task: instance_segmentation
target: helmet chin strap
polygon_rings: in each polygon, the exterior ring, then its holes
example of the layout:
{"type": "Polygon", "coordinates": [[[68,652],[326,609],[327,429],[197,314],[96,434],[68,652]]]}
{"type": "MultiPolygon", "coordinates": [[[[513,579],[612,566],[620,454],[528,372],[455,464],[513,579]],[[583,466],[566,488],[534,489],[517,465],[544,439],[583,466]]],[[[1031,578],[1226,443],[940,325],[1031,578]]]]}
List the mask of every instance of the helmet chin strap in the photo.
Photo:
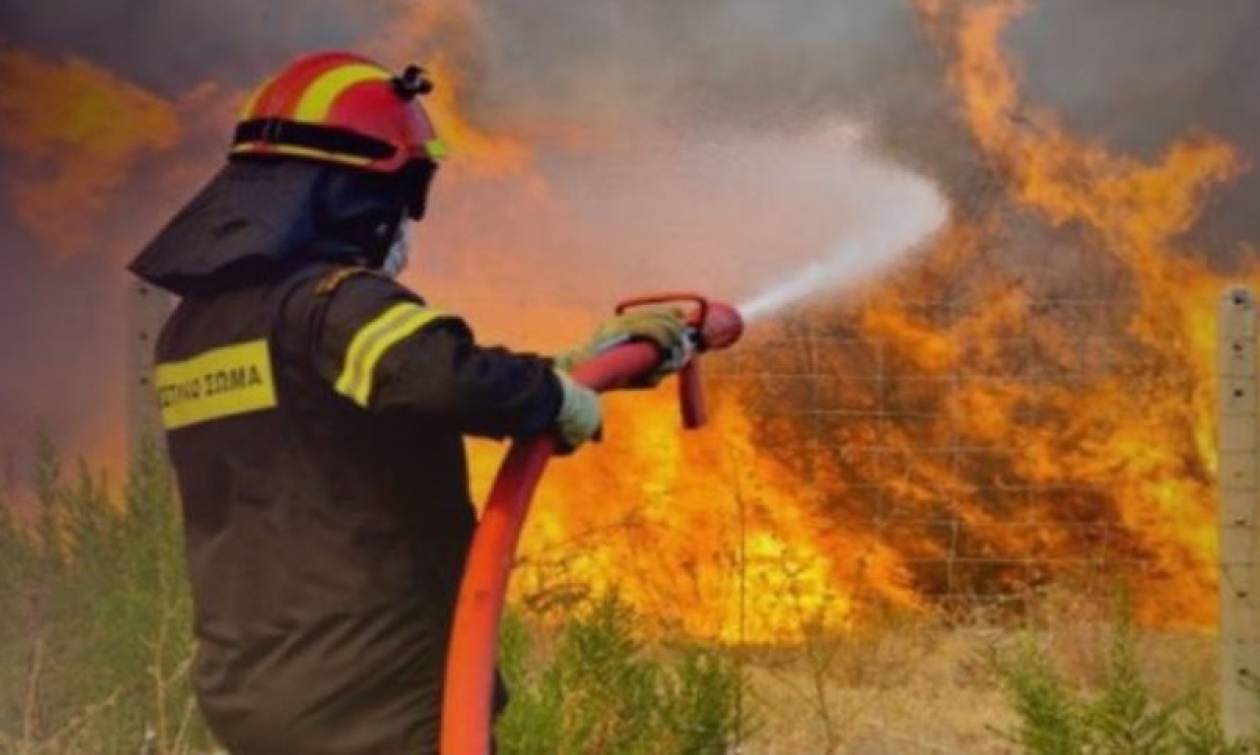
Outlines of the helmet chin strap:
{"type": "Polygon", "coordinates": [[[405,269],[409,263],[410,233],[411,220],[404,216],[403,220],[399,223],[393,240],[380,269],[385,274],[394,278],[398,277],[405,269]]]}

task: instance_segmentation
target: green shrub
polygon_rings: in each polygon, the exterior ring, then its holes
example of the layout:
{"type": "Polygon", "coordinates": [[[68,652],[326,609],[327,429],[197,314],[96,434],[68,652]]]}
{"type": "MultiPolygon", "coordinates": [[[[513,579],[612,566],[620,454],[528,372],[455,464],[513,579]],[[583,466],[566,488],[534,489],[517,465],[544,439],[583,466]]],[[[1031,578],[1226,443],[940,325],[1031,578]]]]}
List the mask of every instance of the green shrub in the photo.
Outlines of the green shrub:
{"type": "Polygon", "coordinates": [[[1021,721],[1018,730],[1009,733],[1010,739],[1022,746],[1025,752],[1040,755],[1074,755],[1085,751],[1086,729],[1084,711],[1074,692],[1052,666],[1041,649],[1032,640],[1025,640],[1015,658],[1002,663],[1000,667],[1013,707],[1021,721]]]}
{"type": "Polygon", "coordinates": [[[497,728],[500,751],[508,755],[581,755],[598,753],[610,755],[651,755],[723,753],[735,738],[739,677],[729,658],[697,647],[671,648],[655,659],[632,635],[635,618],[627,605],[610,595],[560,628],[552,648],[542,648],[538,637],[519,616],[510,616],[505,626],[502,668],[513,697],[497,728]]]}
{"type": "Polygon", "coordinates": [[[0,714],[0,752],[15,753],[182,753],[207,741],[197,717],[186,675],[192,650],[190,597],[185,577],[179,518],[167,466],[160,452],[149,443],[132,464],[121,506],[110,500],[104,480],[80,463],[78,473],[68,480],[50,442],[41,439],[37,447],[32,489],[35,509],[31,517],[18,517],[12,505],[0,505],[0,714]]]}
{"type": "Polygon", "coordinates": [[[1072,684],[1056,667],[1034,636],[1024,637],[1014,652],[996,662],[1019,723],[1016,728],[1003,734],[1030,755],[1239,755],[1258,751],[1255,741],[1229,742],[1223,733],[1213,699],[1201,689],[1190,688],[1164,702],[1156,698],[1141,674],[1135,631],[1125,603],[1117,616],[1099,683],[1090,687],[1072,684]]]}

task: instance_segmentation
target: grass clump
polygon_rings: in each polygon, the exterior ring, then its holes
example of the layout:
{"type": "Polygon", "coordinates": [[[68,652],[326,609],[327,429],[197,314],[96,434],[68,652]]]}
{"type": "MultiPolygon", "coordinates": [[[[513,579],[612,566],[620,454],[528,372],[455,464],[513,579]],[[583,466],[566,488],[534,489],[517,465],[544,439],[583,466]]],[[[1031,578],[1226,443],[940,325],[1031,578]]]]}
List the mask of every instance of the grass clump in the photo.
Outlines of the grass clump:
{"type": "Polygon", "coordinates": [[[591,752],[612,755],[700,755],[725,752],[736,737],[740,677],[729,656],[693,646],[666,649],[654,654],[634,637],[635,615],[623,602],[610,595],[572,617],[551,639],[552,647],[545,647],[542,633],[533,629],[518,615],[510,616],[505,627],[502,668],[513,697],[497,727],[500,751],[510,755],[583,755],[591,752]]]}

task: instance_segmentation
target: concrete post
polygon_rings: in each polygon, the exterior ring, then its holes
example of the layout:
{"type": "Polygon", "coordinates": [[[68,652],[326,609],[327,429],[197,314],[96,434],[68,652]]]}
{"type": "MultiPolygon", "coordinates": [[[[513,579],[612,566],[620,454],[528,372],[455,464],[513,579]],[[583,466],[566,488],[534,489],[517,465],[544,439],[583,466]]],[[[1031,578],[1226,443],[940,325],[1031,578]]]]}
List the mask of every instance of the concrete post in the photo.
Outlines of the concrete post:
{"type": "Polygon", "coordinates": [[[1260,723],[1260,703],[1252,685],[1260,681],[1260,535],[1260,479],[1257,474],[1260,458],[1260,382],[1257,375],[1257,315],[1255,294],[1243,287],[1227,290],[1220,302],[1218,322],[1218,400],[1220,611],[1220,691],[1222,722],[1227,737],[1235,738],[1253,734],[1260,723]]]}
{"type": "Polygon", "coordinates": [[[134,280],[128,282],[127,300],[128,338],[127,412],[129,449],[133,455],[138,449],[140,440],[145,437],[155,438],[161,428],[155,392],[153,386],[154,351],[157,336],[165,319],[170,313],[172,304],[170,296],[142,281],[134,280]]]}

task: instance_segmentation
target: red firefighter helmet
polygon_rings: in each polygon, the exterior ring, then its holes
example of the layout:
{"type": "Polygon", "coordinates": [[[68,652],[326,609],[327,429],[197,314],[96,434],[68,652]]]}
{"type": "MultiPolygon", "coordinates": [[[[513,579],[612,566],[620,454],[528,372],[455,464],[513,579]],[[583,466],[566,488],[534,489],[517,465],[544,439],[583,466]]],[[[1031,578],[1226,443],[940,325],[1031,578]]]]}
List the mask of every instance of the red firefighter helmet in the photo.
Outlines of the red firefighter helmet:
{"type": "Polygon", "coordinates": [[[432,85],[419,66],[409,66],[403,74],[395,76],[372,60],[349,52],[324,52],[301,57],[262,85],[245,102],[235,134],[231,155],[287,157],[356,168],[379,173],[395,173],[418,162],[431,165],[446,154],[446,146],[437,136],[431,120],[416,96],[431,91],[432,85]]]}

